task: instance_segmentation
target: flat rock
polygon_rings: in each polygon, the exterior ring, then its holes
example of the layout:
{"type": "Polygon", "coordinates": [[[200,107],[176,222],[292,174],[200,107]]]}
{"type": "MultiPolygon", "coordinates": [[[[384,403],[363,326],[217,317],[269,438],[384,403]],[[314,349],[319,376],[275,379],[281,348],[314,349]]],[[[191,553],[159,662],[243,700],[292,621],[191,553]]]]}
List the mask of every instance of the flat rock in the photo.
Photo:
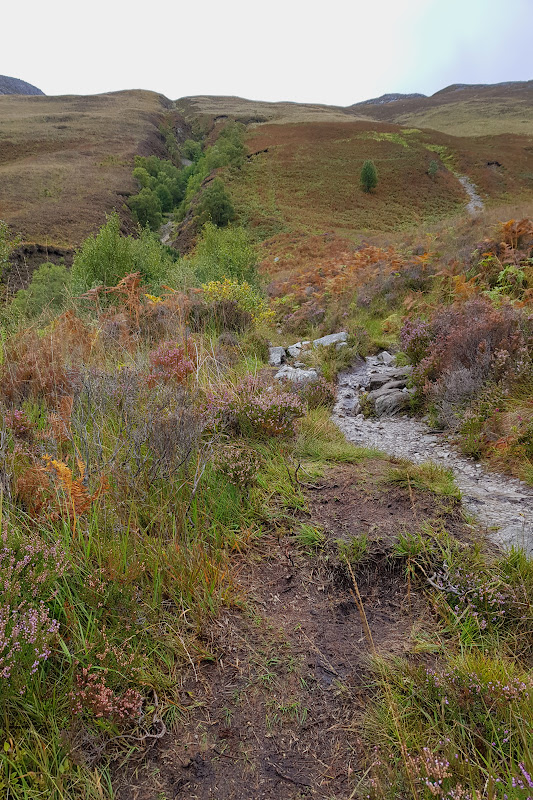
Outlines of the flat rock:
{"type": "Polygon", "coordinates": [[[286,364],[281,367],[281,369],[276,373],[275,378],[279,380],[288,380],[292,382],[308,382],[318,380],[318,372],[314,369],[302,369],[293,367],[286,364]]]}
{"type": "Polygon", "coordinates": [[[284,348],[280,346],[270,346],[269,349],[269,366],[279,366],[285,362],[286,358],[286,353],[284,348]]]}
{"type": "Polygon", "coordinates": [[[323,346],[328,346],[341,343],[346,343],[348,337],[348,333],[344,331],[332,334],[313,340],[313,347],[315,348],[323,346]]]}
{"type": "Polygon", "coordinates": [[[368,389],[371,391],[382,387],[390,383],[394,383],[397,384],[397,388],[405,386],[408,376],[401,375],[400,370],[392,370],[384,374],[371,375],[368,385],[368,389]]]}

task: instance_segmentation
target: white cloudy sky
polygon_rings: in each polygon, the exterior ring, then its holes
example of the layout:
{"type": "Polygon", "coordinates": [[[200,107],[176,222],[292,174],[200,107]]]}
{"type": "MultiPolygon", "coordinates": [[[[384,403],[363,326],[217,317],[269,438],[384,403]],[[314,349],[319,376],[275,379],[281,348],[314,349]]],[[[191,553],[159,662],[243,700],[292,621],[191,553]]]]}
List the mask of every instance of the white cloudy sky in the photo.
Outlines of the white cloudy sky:
{"type": "Polygon", "coordinates": [[[328,103],[346,105],[384,93],[417,91],[430,94],[452,83],[480,83],[533,79],[533,0],[306,0],[270,0],[261,3],[243,0],[91,0],[21,0],[4,4],[0,16],[0,74],[22,78],[51,94],[85,94],[132,88],[152,89],[173,98],[197,94],[237,95],[254,99],[328,103]]]}

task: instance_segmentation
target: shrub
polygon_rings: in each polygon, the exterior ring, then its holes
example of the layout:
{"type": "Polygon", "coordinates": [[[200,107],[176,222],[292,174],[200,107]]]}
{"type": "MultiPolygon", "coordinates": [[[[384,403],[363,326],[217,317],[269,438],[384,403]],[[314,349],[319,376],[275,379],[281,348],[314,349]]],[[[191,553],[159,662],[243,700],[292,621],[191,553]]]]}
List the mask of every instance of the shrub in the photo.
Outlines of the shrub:
{"type": "Polygon", "coordinates": [[[316,409],[322,407],[331,408],[335,401],[335,387],[333,383],[326,381],[324,377],[319,377],[317,380],[304,382],[301,384],[297,385],[297,391],[299,396],[309,409],[316,409]]]}
{"type": "Polygon", "coordinates": [[[33,274],[31,282],[27,290],[18,290],[11,306],[15,312],[27,316],[38,316],[44,311],[55,313],[59,312],[64,306],[70,279],[69,273],[64,265],[59,265],[47,262],[42,264],[33,274]]]}
{"type": "Polygon", "coordinates": [[[186,356],[184,348],[178,346],[172,342],[163,342],[154,350],[149,355],[151,367],[148,379],[148,385],[151,387],[158,383],[172,383],[179,384],[184,383],[188,375],[194,371],[194,363],[186,356]]]}
{"type": "Polygon", "coordinates": [[[402,349],[406,354],[413,365],[418,365],[427,354],[429,345],[433,337],[430,324],[418,318],[414,320],[406,319],[400,332],[400,337],[402,349]]]}
{"type": "Polygon", "coordinates": [[[211,223],[207,223],[204,227],[193,256],[191,263],[200,282],[221,281],[226,277],[239,282],[247,282],[253,286],[257,285],[257,273],[256,269],[257,255],[246,230],[240,227],[234,227],[218,228],[211,223]]]}
{"type": "Polygon", "coordinates": [[[30,535],[22,533],[8,526],[1,535],[0,568],[2,579],[0,586],[0,693],[7,684],[23,693],[31,676],[37,671],[39,665],[49,657],[51,642],[59,630],[59,623],[50,616],[49,604],[55,596],[58,580],[68,569],[68,560],[58,541],[48,545],[35,534],[30,535]]]}
{"type": "Polygon", "coordinates": [[[377,171],[374,162],[371,160],[365,160],[361,170],[360,180],[363,191],[369,193],[377,186],[378,180],[377,171]]]}
{"type": "Polygon", "coordinates": [[[221,179],[216,177],[203,191],[200,201],[196,207],[195,214],[200,224],[211,222],[218,227],[223,227],[227,225],[235,219],[235,210],[228,194],[221,179]]]}
{"type": "Polygon", "coordinates": [[[158,192],[146,187],[136,195],[131,196],[128,200],[128,205],[138,223],[143,227],[149,227],[152,231],[156,231],[160,226],[162,222],[162,212],[163,210],[161,198],[158,192]]]}
{"type": "Polygon", "coordinates": [[[236,385],[223,387],[207,394],[207,410],[211,425],[222,428],[228,428],[239,434],[253,438],[262,438],[291,436],[295,434],[294,421],[304,415],[304,406],[299,397],[286,392],[278,385],[265,385],[256,377],[251,376],[236,385]]]}
{"type": "Polygon", "coordinates": [[[193,331],[205,331],[211,328],[218,332],[228,331],[243,332],[252,325],[252,315],[244,309],[240,308],[234,300],[224,299],[209,303],[200,299],[190,304],[187,319],[193,331]]]}
{"type": "Polygon", "coordinates": [[[159,291],[161,284],[167,283],[167,278],[173,274],[175,264],[155,236],[145,228],[137,239],[130,236],[123,236],[120,231],[120,219],[114,212],[97,234],[86,239],[74,259],[71,275],[72,289],[75,294],[80,294],[97,286],[111,287],[116,285],[128,274],[139,272],[143,282],[153,292],[159,291]]]}
{"type": "Polygon", "coordinates": [[[217,448],[215,453],[214,462],[215,470],[225,475],[231,483],[237,486],[247,486],[255,482],[261,465],[261,460],[255,451],[250,448],[240,444],[230,444],[217,448]]]}
{"type": "Polygon", "coordinates": [[[76,685],[74,691],[70,694],[73,702],[73,710],[76,715],[80,715],[84,712],[89,712],[98,719],[105,719],[115,723],[136,722],[140,717],[143,699],[141,694],[133,688],[128,688],[121,697],[112,689],[106,685],[107,669],[94,669],[90,666],[79,670],[76,675],[76,685]]]}
{"type": "Polygon", "coordinates": [[[232,301],[242,310],[248,312],[251,316],[254,323],[259,323],[271,320],[274,316],[274,312],[270,310],[267,301],[246,281],[241,283],[237,280],[225,277],[222,281],[211,281],[201,286],[206,302],[215,303],[222,301],[232,301]]]}

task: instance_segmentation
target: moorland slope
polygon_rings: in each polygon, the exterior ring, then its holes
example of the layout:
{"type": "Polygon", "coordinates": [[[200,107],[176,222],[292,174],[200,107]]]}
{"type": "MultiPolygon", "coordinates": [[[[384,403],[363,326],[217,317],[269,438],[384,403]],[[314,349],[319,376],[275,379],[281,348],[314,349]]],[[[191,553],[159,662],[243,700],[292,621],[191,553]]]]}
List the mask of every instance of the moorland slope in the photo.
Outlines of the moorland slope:
{"type": "Polygon", "coordinates": [[[124,201],[135,189],[132,173],[134,155],[165,154],[164,141],[159,129],[169,114],[174,118],[171,103],[160,95],[146,91],[126,91],[92,96],[36,97],[0,96],[0,217],[19,233],[25,242],[73,247],[78,246],[88,234],[95,231],[105,220],[105,214],[116,208],[127,220],[130,216],[123,211],[124,201]]]}

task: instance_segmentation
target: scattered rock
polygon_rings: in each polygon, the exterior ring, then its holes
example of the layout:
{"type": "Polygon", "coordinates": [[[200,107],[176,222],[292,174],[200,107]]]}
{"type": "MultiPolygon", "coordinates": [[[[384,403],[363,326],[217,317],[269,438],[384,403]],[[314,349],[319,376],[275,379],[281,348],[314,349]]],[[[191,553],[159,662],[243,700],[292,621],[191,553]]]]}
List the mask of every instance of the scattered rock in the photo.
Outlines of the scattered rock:
{"type": "Polygon", "coordinates": [[[309,341],[304,341],[302,342],[298,342],[288,347],[287,350],[288,353],[291,357],[296,358],[298,357],[302,349],[312,343],[309,341]]]}
{"type": "Polygon", "coordinates": [[[317,370],[311,368],[309,369],[302,369],[293,367],[287,364],[286,364],[276,373],[275,378],[279,380],[288,380],[292,382],[303,382],[314,381],[318,379],[318,375],[317,370]]]}
{"type": "Polygon", "coordinates": [[[313,343],[313,347],[315,348],[323,346],[328,346],[339,343],[346,343],[348,336],[347,332],[342,332],[328,335],[314,340],[313,343]]]}
{"type": "Polygon", "coordinates": [[[452,470],[463,497],[464,508],[478,516],[479,522],[487,528],[487,533],[497,544],[505,546],[515,545],[533,553],[533,491],[519,481],[500,474],[485,471],[483,467],[457,452],[440,432],[430,429],[425,422],[400,412],[408,407],[411,390],[399,388],[398,381],[405,383],[411,368],[393,369],[377,362],[376,357],[371,357],[339,376],[337,399],[333,419],[349,440],[356,444],[381,450],[395,457],[404,458],[419,464],[430,460],[452,470]],[[375,413],[381,415],[379,419],[364,417],[356,411],[362,391],[374,392],[375,413]]]}
{"type": "Polygon", "coordinates": [[[286,353],[284,348],[280,346],[273,346],[269,348],[269,365],[274,366],[279,366],[286,361],[286,353]]]}
{"type": "Polygon", "coordinates": [[[388,351],[382,351],[378,356],[378,357],[381,361],[383,363],[387,366],[390,366],[395,363],[396,359],[395,356],[391,355],[388,351]]]}

